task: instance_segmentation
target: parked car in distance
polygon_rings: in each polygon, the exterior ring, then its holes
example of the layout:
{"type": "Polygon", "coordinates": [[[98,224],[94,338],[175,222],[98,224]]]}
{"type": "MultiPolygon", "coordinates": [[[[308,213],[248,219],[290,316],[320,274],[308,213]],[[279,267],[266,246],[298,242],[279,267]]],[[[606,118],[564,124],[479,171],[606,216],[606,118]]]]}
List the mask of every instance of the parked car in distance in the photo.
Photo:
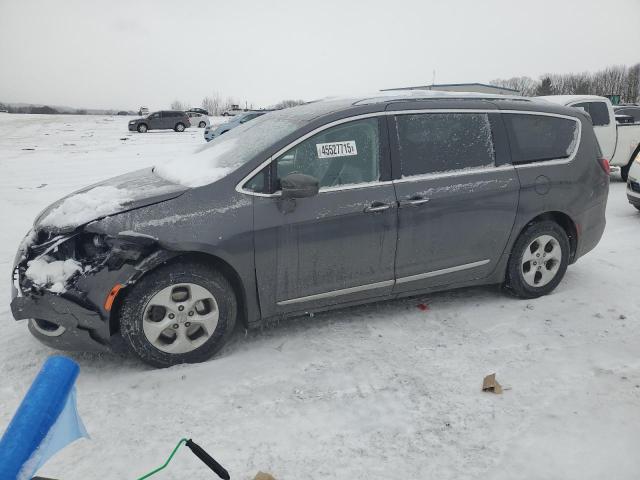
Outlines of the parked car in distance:
{"type": "Polygon", "coordinates": [[[202,114],[208,116],[209,114],[209,113],[206,109],[197,107],[194,107],[187,110],[187,114],[189,112],[194,112],[202,114]]]}
{"type": "Polygon", "coordinates": [[[149,130],[168,129],[172,129],[178,132],[182,132],[187,128],[191,126],[189,118],[185,112],[179,111],[161,111],[155,112],[146,117],[129,121],[128,127],[129,131],[136,131],[140,133],[145,133],[149,130]]]}
{"type": "Polygon", "coordinates": [[[271,110],[265,110],[263,111],[255,111],[245,112],[236,116],[232,119],[218,126],[209,126],[205,127],[204,136],[205,140],[208,142],[221,135],[245,123],[269,112],[271,110]]]}
{"type": "Polygon", "coordinates": [[[623,181],[627,181],[628,173],[635,157],[640,150],[640,124],[619,123],[615,121],[614,109],[609,99],[604,97],[589,95],[561,95],[559,96],[549,96],[537,97],[559,104],[582,109],[590,115],[598,141],[604,157],[608,159],[611,166],[619,167],[623,181]]]}
{"type": "Polygon", "coordinates": [[[118,111],[117,114],[119,116],[125,116],[129,115],[129,112],[125,111],[118,111]]]}
{"type": "Polygon", "coordinates": [[[640,210],[640,153],[635,158],[630,168],[627,181],[627,198],[630,204],[634,206],[636,209],[640,210]]]}
{"type": "Polygon", "coordinates": [[[149,109],[146,107],[140,107],[138,113],[138,115],[143,116],[147,116],[149,113],[149,109]]]}
{"type": "Polygon", "coordinates": [[[190,125],[200,128],[204,128],[209,125],[209,121],[208,117],[204,114],[197,112],[189,111],[185,113],[189,117],[190,125]]]}
{"type": "Polygon", "coordinates": [[[622,124],[631,124],[635,123],[634,119],[632,116],[628,115],[615,114],[615,118],[617,123],[622,124]]]}
{"type": "Polygon", "coordinates": [[[618,115],[623,115],[628,116],[633,118],[633,123],[640,123],[640,106],[634,105],[619,105],[613,107],[617,118],[618,115]]]}
{"type": "Polygon", "coordinates": [[[239,105],[232,105],[230,109],[227,110],[222,113],[222,116],[235,116],[240,114],[246,111],[245,109],[240,109],[239,105]]]}
{"type": "Polygon", "coordinates": [[[40,341],[57,349],[102,351],[124,345],[139,358],[155,366],[204,361],[220,349],[240,321],[245,328],[258,327],[274,319],[465,286],[499,284],[518,297],[531,298],[550,293],[562,279],[568,266],[597,246],[604,229],[609,177],[589,116],[581,110],[517,97],[415,95],[402,92],[392,96],[326,100],[270,113],[239,126],[192,155],[93,185],[51,205],[36,218],[33,229],[19,247],[13,266],[11,310],[15,319],[28,319],[30,332],[40,341]],[[100,205],[77,215],[83,204],[100,205]],[[56,270],[55,279],[41,273],[56,270]]]}

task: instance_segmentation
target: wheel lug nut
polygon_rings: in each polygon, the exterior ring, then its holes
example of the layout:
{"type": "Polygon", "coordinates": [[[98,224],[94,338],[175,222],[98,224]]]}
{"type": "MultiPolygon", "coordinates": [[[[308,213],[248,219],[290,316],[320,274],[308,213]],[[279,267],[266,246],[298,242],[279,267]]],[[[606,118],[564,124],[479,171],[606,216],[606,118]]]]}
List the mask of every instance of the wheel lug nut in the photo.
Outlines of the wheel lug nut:
{"type": "Polygon", "coordinates": [[[179,325],[177,324],[173,324],[173,328],[176,329],[180,328],[179,327],[179,325]]]}
{"type": "Polygon", "coordinates": [[[188,314],[188,316],[193,316],[194,314],[194,312],[193,311],[189,311],[188,314]]]}
{"type": "Polygon", "coordinates": [[[178,308],[179,311],[183,311],[184,310],[184,306],[180,305],[178,308]]]}
{"type": "Polygon", "coordinates": [[[176,316],[172,313],[171,313],[168,315],[169,319],[174,319],[175,317],[176,316]]]}

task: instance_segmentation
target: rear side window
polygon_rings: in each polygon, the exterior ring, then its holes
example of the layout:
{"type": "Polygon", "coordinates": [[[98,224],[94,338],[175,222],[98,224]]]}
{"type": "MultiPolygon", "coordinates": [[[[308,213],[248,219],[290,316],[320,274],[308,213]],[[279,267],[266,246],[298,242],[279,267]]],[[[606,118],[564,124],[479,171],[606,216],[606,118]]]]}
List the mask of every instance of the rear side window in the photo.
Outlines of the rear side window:
{"type": "Polygon", "coordinates": [[[578,122],[564,118],[531,114],[518,114],[504,113],[503,117],[508,130],[512,154],[512,160],[514,164],[566,158],[570,156],[577,147],[578,137],[578,122]]]}
{"type": "Polygon", "coordinates": [[[403,177],[465,169],[482,168],[494,166],[495,156],[490,122],[487,114],[477,113],[426,113],[401,115],[395,116],[399,158],[403,177]]]}
{"type": "Polygon", "coordinates": [[[572,107],[582,108],[590,114],[592,121],[593,126],[602,126],[609,125],[610,121],[609,116],[609,111],[606,103],[602,102],[582,102],[584,103],[573,104],[572,107]]]}

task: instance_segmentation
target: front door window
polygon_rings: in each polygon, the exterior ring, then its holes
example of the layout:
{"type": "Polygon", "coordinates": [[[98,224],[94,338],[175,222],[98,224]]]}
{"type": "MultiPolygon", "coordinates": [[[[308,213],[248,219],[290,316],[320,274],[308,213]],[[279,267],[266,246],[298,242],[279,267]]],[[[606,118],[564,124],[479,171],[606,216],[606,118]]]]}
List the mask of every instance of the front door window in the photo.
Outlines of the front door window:
{"type": "Polygon", "coordinates": [[[276,171],[278,180],[291,173],[301,173],[312,176],[318,179],[320,188],[325,188],[379,181],[380,175],[380,147],[378,118],[370,118],[337,125],[327,129],[305,140],[280,156],[276,160],[276,171]]]}

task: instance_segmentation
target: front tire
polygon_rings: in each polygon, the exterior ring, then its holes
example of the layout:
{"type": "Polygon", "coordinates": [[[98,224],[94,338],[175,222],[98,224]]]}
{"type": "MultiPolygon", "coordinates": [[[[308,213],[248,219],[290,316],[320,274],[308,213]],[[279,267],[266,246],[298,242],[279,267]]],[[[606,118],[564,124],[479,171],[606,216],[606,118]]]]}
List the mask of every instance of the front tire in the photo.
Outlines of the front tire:
{"type": "Polygon", "coordinates": [[[147,125],[143,123],[144,124],[139,124],[137,127],[137,131],[140,133],[145,133],[149,130],[148,129],[147,125]]]}
{"type": "Polygon", "coordinates": [[[185,125],[182,123],[177,123],[174,128],[175,131],[178,132],[183,132],[185,129],[185,125]]]}
{"type": "Polygon", "coordinates": [[[507,268],[507,272],[504,286],[506,290],[518,297],[528,299],[540,297],[553,291],[562,279],[567,269],[570,253],[570,246],[568,236],[562,227],[553,221],[541,221],[529,225],[521,233],[513,247],[507,268]]]}
{"type": "Polygon", "coordinates": [[[198,126],[200,128],[205,128],[206,124],[204,121],[201,121],[198,126]]]}
{"type": "Polygon", "coordinates": [[[220,272],[197,263],[188,262],[169,265],[150,272],[134,285],[123,301],[120,311],[120,330],[123,338],[132,353],[146,363],[156,367],[166,367],[177,364],[202,362],[210,358],[221,349],[233,332],[237,316],[237,303],[235,294],[230,284],[220,272]]]}

